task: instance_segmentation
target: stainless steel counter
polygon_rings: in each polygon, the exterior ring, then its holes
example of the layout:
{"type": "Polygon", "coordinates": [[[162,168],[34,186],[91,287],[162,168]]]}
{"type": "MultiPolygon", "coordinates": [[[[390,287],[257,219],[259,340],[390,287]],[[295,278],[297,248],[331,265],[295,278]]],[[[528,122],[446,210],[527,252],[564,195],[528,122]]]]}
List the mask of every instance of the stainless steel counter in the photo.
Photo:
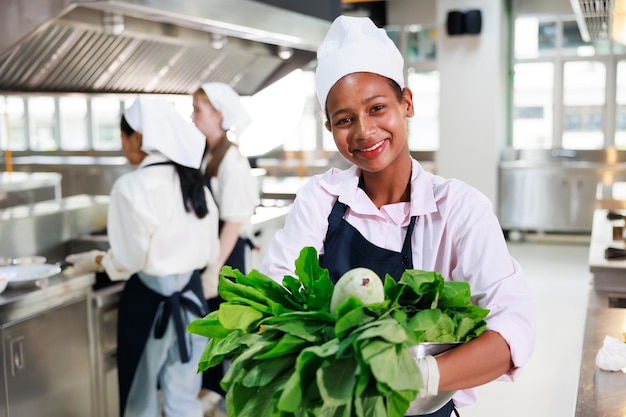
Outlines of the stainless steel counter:
{"type": "Polygon", "coordinates": [[[48,195],[58,201],[60,201],[62,196],[61,184],[62,178],[61,174],[50,172],[0,172],[0,208],[9,207],[21,204],[31,204],[49,197],[44,193],[45,189],[49,189],[48,195]],[[36,196],[39,194],[43,195],[40,199],[36,196]]]}
{"type": "Polygon", "coordinates": [[[66,276],[62,272],[52,277],[44,279],[42,284],[31,288],[17,289],[8,288],[0,294],[0,325],[4,324],[46,311],[78,298],[86,298],[91,290],[91,287],[95,281],[95,277],[92,273],[75,276],[66,276]]]}
{"type": "MultiPolygon", "coordinates": [[[[588,263],[590,271],[594,276],[593,278],[594,288],[599,291],[605,291],[626,292],[626,258],[622,259],[613,259],[607,260],[604,255],[605,251],[608,247],[612,247],[622,249],[626,249],[624,239],[614,240],[612,233],[613,225],[624,226],[624,220],[611,221],[607,219],[608,209],[595,209],[593,216],[593,222],[588,263]]],[[[626,214],[626,210],[619,213],[626,214]]]]}
{"type": "Polygon", "coordinates": [[[605,371],[598,369],[595,363],[595,358],[603,343],[604,337],[608,335],[618,338],[622,338],[622,333],[626,331],[626,309],[590,306],[586,320],[577,399],[575,417],[624,417],[626,413],[626,373],[605,371]]]}
{"type": "Polygon", "coordinates": [[[624,239],[613,239],[613,224],[624,224],[623,220],[615,222],[607,219],[608,209],[596,209],[594,213],[589,255],[589,267],[594,276],[593,287],[589,293],[587,316],[585,326],[575,417],[626,417],[626,373],[599,370],[595,362],[596,355],[603,345],[605,336],[611,336],[623,340],[626,335],[626,308],[619,308],[615,306],[626,306],[626,260],[607,260],[604,256],[605,249],[610,246],[624,249],[624,239]]]}

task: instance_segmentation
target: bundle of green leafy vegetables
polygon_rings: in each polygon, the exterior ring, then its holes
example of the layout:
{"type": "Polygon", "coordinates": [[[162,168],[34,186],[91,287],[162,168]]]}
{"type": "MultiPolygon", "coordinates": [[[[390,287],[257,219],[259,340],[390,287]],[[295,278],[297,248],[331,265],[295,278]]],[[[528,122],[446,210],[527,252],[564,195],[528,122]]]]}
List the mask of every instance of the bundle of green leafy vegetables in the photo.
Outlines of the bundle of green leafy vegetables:
{"type": "Polygon", "coordinates": [[[189,324],[188,331],[210,338],[198,366],[199,372],[229,359],[231,364],[220,385],[226,390],[226,409],[228,417],[402,417],[421,388],[422,377],[409,348],[422,342],[467,342],[484,332],[488,310],[472,305],[468,283],[445,281],[438,273],[407,269],[397,283],[389,274],[384,279],[385,300],[381,303],[365,305],[356,297],[348,296],[332,314],[329,308],[334,286],[326,269],[320,267],[316,250],[305,246],[294,264],[297,277],[285,276],[282,285],[253,269],[247,276],[227,266],[221,270],[218,291],[224,300],[219,309],[189,324]]]}

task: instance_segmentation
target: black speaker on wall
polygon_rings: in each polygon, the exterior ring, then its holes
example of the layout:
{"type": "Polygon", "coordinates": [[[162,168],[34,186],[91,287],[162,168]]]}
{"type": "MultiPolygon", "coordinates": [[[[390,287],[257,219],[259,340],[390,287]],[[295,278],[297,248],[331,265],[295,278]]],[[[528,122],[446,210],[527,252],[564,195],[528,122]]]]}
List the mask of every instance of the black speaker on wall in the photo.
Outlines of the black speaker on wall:
{"type": "Polygon", "coordinates": [[[473,35],[480,34],[482,26],[482,18],[480,10],[472,10],[464,11],[454,10],[449,12],[448,11],[446,24],[447,28],[447,32],[449,36],[456,36],[468,34],[473,35]]]}

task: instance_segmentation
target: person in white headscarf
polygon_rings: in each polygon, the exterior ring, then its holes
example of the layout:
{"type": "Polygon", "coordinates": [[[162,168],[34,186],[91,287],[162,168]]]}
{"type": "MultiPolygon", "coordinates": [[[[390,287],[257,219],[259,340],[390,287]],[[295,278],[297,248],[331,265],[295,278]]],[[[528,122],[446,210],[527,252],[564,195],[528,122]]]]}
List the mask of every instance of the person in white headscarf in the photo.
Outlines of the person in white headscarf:
{"type": "Polygon", "coordinates": [[[110,249],[106,252],[95,251],[68,256],[67,261],[72,263],[77,273],[103,269],[111,280],[126,280],[119,304],[117,350],[120,405],[120,417],[152,417],[162,415],[170,417],[203,417],[203,407],[198,397],[201,387],[201,375],[197,373],[197,364],[208,340],[186,332],[188,322],[209,313],[204,294],[213,292],[214,283],[201,281],[201,271],[216,262],[219,254],[218,227],[218,210],[203,180],[199,167],[205,138],[192,124],[184,120],[170,102],[139,97],[124,113],[121,119],[122,148],[130,163],[139,167],[135,170],[123,175],[114,184],[110,197],[107,226],[110,249]],[[163,410],[159,404],[158,387],[162,394],[163,410]]]}
{"type": "MultiPolygon", "coordinates": [[[[235,142],[251,123],[250,116],[242,105],[240,97],[234,89],[227,84],[216,82],[204,84],[193,93],[193,112],[191,118],[196,127],[204,134],[207,144],[201,167],[205,177],[205,182],[211,191],[218,206],[220,219],[220,255],[215,268],[208,268],[205,272],[208,280],[214,280],[222,266],[226,265],[239,270],[243,273],[247,273],[248,251],[254,248],[251,238],[251,218],[259,201],[259,192],[256,180],[253,176],[248,159],[241,154],[235,142]]],[[[219,393],[225,394],[219,384],[224,372],[220,365],[204,372],[203,387],[219,393]]],[[[210,311],[216,310],[223,301],[216,292],[208,300],[210,311]]]]}
{"type": "MultiPolygon", "coordinates": [[[[473,303],[490,310],[486,331],[471,341],[441,355],[417,359],[423,381],[419,397],[431,397],[440,392],[457,391],[452,400],[427,416],[448,417],[459,414],[455,408],[475,402],[473,388],[496,379],[513,380],[531,356],[535,338],[535,309],[532,295],[524,279],[520,266],[510,255],[500,226],[490,201],[477,190],[458,180],[442,178],[426,171],[409,153],[407,119],[415,114],[411,90],[405,86],[403,56],[383,29],[377,28],[369,18],[341,16],[334,21],[317,53],[316,88],[320,105],[326,116],[325,126],[332,134],[338,150],[353,166],[346,170],[332,169],[313,178],[299,190],[283,229],[275,234],[258,270],[279,282],[286,276],[295,274],[295,261],[303,247],[313,246],[320,255],[320,265],[328,270],[332,280],[336,281],[346,272],[356,267],[367,267],[383,277],[389,274],[397,281],[406,269],[435,271],[448,280],[469,282],[473,303]]],[[[424,413],[419,399],[408,406],[407,415],[424,413]]]]}

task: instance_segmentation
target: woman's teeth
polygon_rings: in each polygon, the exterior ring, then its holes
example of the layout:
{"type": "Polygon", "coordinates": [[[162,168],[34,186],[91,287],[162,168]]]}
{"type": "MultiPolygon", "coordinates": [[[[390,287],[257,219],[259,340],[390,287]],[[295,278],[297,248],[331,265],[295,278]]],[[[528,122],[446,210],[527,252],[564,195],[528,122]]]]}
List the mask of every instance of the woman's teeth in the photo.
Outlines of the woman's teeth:
{"type": "Polygon", "coordinates": [[[360,152],[367,152],[372,151],[376,149],[382,145],[384,141],[380,141],[371,147],[363,149],[359,149],[360,152]]]}

